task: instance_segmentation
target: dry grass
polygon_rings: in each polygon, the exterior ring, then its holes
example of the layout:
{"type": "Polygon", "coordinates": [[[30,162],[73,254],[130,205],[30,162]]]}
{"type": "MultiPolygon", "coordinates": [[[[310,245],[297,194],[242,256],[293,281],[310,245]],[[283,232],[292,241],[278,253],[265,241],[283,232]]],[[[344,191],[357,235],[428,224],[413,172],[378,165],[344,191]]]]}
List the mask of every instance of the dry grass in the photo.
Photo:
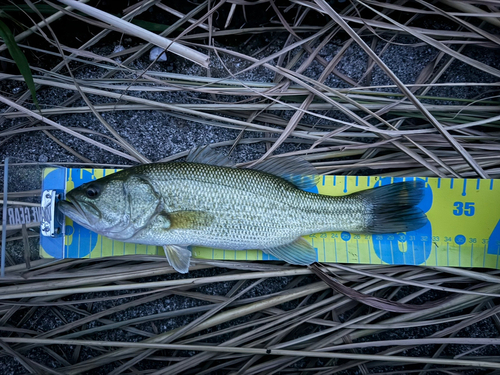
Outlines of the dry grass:
{"type": "MultiPolygon", "coordinates": [[[[500,178],[498,82],[500,71],[466,53],[468,48],[499,49],[498,33],[500,8],[497,1],[398,1],[354,0],[334,9],[325,0],[290,1],[286,7],[264,0],[255,5],[242,0],[201,2],[190,10],[162,32],[160,37],[110,17],[102,18],[87,7],[80,12],[47,2],[43,3],[57,9],[50,17],[27,0],[25,30],[15,38],[27,51],[35,49],[24,43],[36,33],[53,46],[38,53],[53,54],[59,63],[49,69],[31,66],[37,90],[60,88],[74,93],[55,108],[33,108],[29,91],[12,96],[2,91],[0,100],[5,106],[0,119],[4,125],[0,133],[0,148],[25,132],[42,132],[85,165],[106,165],[107,160],[93,160],[56,137],[55,129],[121,158],[123,165],[152,162],[101,115],[106,112],[165,111],[177,118],[239,131],[240,136],[215,144],[222,147],[265,142],[267,150],[259,160],[270,157],[284,144],[301,145],[286,154],[305,156],[324,174],[355,174],[372,170],[395,176],[432,176],[466,178],[500,178]],[[210,70],[194,75],[134,69],[134,62],[149,50],[152,42],[204,65],[207,58],[226,69],[223,76],[211,77],[210,70]],[[386,49],[399,43],[400,38],[409,38],[415,46],[427,46],[438,52],[412,84],[403,83],[383,60],[386,49]],[[62,45],[49,26],[58,19],[70,20],[74,17],[100,28],[100,32],[77,48],[62,45]],[[263,47],[255,57],[214,42],[232,34],[252,38],[264,33],[286,35],[279,51],[263,47]],[[107,56],[94,54],[93,45],[109,34],[133,33],[140,41],[132,48],[107,56]],[[265,6],[274,11],[273,23],[263,27],[245,27],[233,18],[240,11],[250,12],[253,6],[265,6]],[[364,73],[356,79],[338,69],[338,64],[355,44],[368,56],[364,73]],[[60,125],[56,116],[91,113],[102,123],[106,135],[83,127],[60,125]],[[485,81],[455,82],[442,78],[451,76],[455,61],[474,67],[485,81]],[[200,103],[166,102],[144,93],[182,92],[209,98],[200,103]],[[272,83],[240,79],[253,68],[275,75],[272,83]],[[74,78],[75,65],[102,70],[106,73],[93,79],[74,78]],[[438,95],[459,86],[482,92],[479,96],[462,98],[438,95]],[[344,42],[335,55],[325,58],[320,52],[327,45],[341,38],[344,42]],[[390,85],[377,85],[371,81],[376,69],[381,69],[390,79],[390,85]],[[227,13],[224,30],[213,28],[214,18],[227,13]],[[314,64],[322,65],[322,72],[313,79],[307,70],[314,64]],[[331,76],[343,84],[337,88],[326,84],[331,76]],[[240,69],[225,66],[229,61],[240,61],[240,69]],[[433,19],[435,28],[425,26],[424,18],[433,19]],[[305,22],[314,14],[316,24],[305,22]],[[82,97],[86,105],[73,105],[82,97]],[[290,113],[286,119],[276,113],[290,113]]],[[[309,269],[271,263],[196,261],[188,277],[175,275],[162,258],[128,257],[99,260],[30,260],[30,239],[39,235],[27,227],[5,231],[8,249],[21,241],[25,263],[20,264],[8,254],[6,277],[0,280],[0,362],[6,367],[10,356],[28,373],[70,374],[91,373],[167,374],[386,373],[480,373],[497,373],[500,368],[498,353],[500,271],[400,266],[367,266],[327,264],[309,269]],[[206,288],[215,284],[221,287],[216,295],[206,288]],[[167,306],[180,299],[189,303],[167,306]]],[[[144,0],[122,11],[126,22],[149,10],[175,13],[159,1],[144,0]]],[[[1,73],[3,83],[23,81],[19,75],[1,73]]],[[[186,156],[187,150],[162,159],[170,161],[186,156]]],[[[9,194],[9,200],[23,199],[23,194],[9,194]]]]}

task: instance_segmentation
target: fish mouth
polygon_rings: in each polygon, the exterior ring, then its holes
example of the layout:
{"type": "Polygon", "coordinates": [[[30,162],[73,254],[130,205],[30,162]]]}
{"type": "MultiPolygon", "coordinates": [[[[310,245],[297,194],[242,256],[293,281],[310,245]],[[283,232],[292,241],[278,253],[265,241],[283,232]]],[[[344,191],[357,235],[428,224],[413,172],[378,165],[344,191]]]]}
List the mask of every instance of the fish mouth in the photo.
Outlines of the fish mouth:
{"type": "Polygon", "coordinates": [[[57,203],[57,207],[62,213],[74,221],[83,226],[91,229],[91,226],[101,218],[101,214],[97,207],[91,203],[84,202],[80,203],[73,201],[64,200],[57,203]],[[85,211],[89,212],[91,214],[86,214],[85,211]]]}

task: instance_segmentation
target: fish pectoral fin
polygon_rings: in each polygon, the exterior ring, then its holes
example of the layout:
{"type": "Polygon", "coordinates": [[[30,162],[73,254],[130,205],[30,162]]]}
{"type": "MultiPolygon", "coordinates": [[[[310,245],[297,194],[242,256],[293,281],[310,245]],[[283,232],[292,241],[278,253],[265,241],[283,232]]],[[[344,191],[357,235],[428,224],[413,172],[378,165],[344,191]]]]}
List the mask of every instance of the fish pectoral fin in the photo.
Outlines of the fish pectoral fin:
{"type": "Polygon", "coordinates": [[[278,246],[272,248],[262,249],[262,251],[288,263],[296,265],[309,265],[317,261],[317,256],[314,248],[305,240],[301,237],[292,242],[288,244],[278,246]]]}
{"type": "Polygon", "coordinates": [[[170,221],[170,227],[167,229],[201,229],[206,227],[212,224],[213,220],[213,216],[206,212],[202,211],[188,210],[183,211],[177,211],[171,212],[166,214],[170,221]]]}
{"type": "Polygon", "coordinates": [[[165,253],[166,257],[169,263],[177,272],[182,273],[188,273],[191,255],[191,251],[185,247],[174,245],[165,245],[163,246],[165,253]]]}
{"type": "Polygon", "coordinates": [[[156,230],[161,231],[167,230],[172,227],[171,226],[172,224],[168,214],[164,212],[160,212],[160,213],[156,215],[151,219],[150,226],[152,230],[156,230]]]}

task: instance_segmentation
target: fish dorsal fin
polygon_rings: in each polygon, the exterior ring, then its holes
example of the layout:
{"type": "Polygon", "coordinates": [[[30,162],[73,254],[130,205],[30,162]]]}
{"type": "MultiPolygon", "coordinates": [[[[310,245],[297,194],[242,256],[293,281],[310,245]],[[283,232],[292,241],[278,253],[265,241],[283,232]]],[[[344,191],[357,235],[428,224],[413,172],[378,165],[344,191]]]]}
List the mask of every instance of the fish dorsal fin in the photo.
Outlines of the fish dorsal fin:
{"type": "Polygon", "coordinates": [[[274,256],[279,259],[291,264],[298,265],[309,265],[317,261],[317,256],[315,251],[313,247],[307,241],[300,237],[291,243],[271,248],[266,249],[262,249],[262,251],[269,254],[274,256]]]}
{"type": "Polygon", "coordinates": [[[297,156],[288,156],[284,157],[276,157],[262,162],[251,167],[252,169],[275,175],[284,179],[295,185],[297,187],[304,190],[312,188],[316,186],[319,178],[317,175],[317,171],[309,162],[302,158],[297,156]]]}
{"type": "Polygon", "coordinates": [[[185,247],[174,245],[165,245],[163,246],[165,253],[165,255],[169,263],[177,272],[182,273],[188,273],[191,255],[191,251],[185,247]]]}
{"type": "Polygon", "coordinates": [[[219,166],[233,167],[236,164],[226,156],[221,154],[217,152],[209,145],[194,147],[189,153],[186,159],[186,162],[198,163],[219,166]]]}

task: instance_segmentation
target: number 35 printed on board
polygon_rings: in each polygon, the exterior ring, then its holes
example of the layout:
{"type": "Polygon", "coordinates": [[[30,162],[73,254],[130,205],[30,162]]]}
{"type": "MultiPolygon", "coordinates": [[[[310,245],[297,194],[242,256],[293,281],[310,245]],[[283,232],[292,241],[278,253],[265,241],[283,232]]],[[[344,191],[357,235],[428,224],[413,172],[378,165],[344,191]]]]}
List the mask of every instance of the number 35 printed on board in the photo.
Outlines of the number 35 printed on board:
{"type": "Polygon", "coordinates": [[[454,205],[455,209],[453,210],[453,214],[456,216],[463,216],[461,215],[470,216],[474,216],[475,212],[474,202],[454,202],[453,206],[454,205]]]}

